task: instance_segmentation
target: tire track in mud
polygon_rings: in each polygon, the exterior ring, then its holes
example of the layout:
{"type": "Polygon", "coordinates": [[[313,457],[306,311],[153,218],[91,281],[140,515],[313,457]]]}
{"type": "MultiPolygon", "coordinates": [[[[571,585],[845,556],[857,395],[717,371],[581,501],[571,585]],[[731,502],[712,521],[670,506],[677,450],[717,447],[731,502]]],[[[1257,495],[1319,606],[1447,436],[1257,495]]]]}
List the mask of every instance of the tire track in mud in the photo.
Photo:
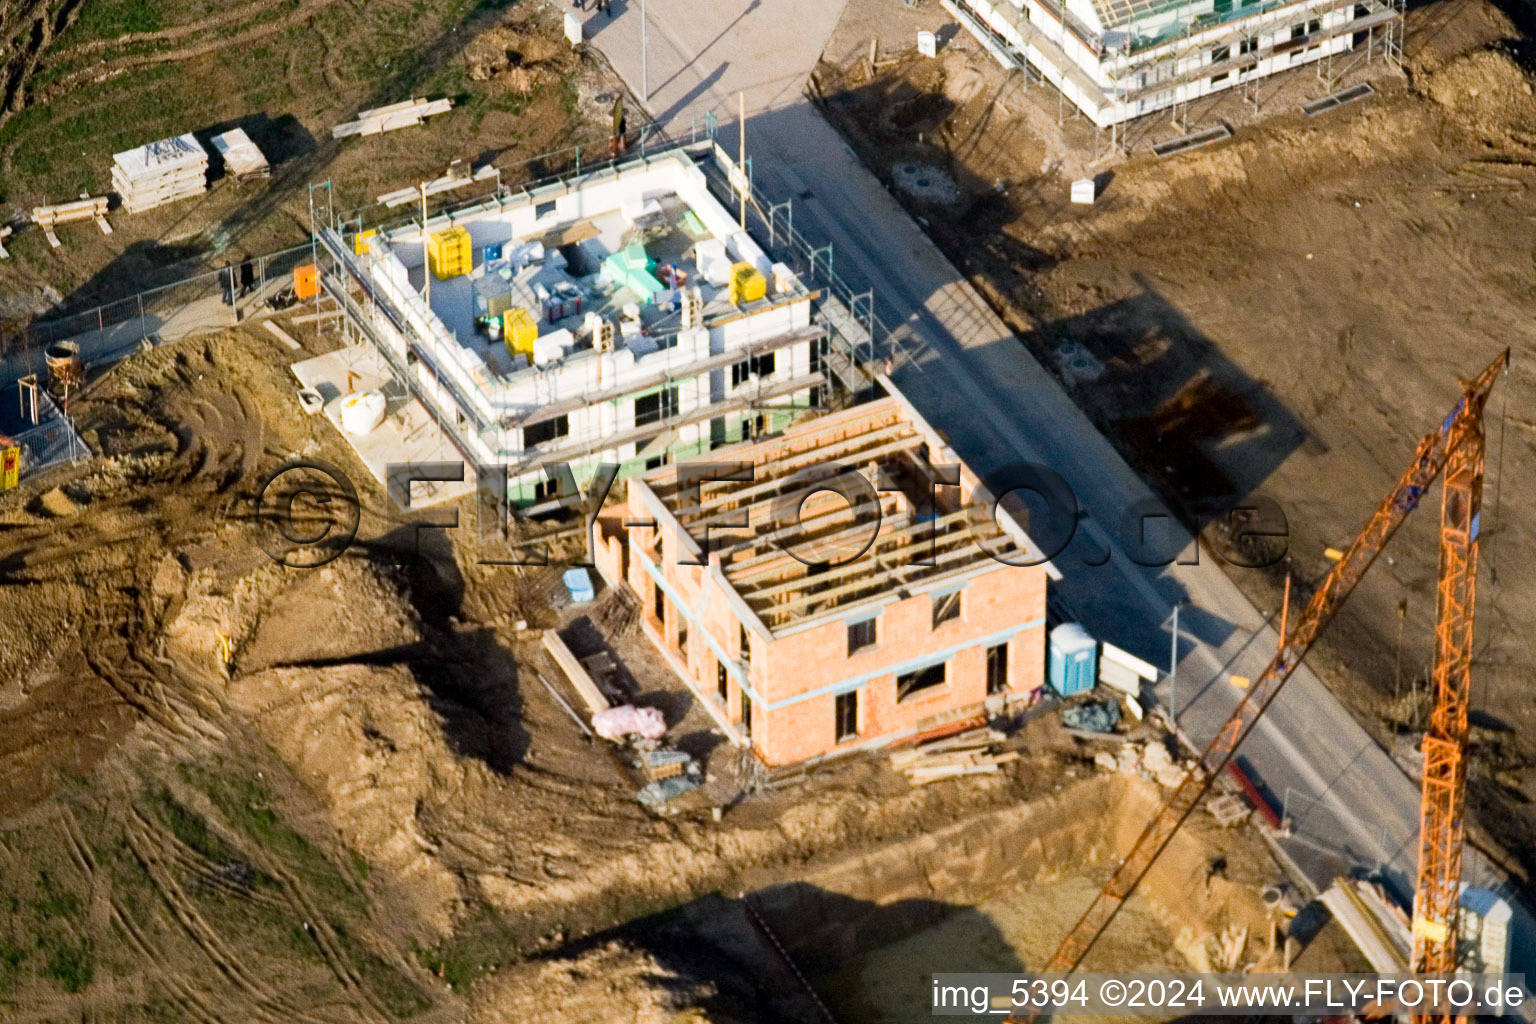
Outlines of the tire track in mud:
{"type": "Polygon", "coordinates": [[[356,996],[359,1001],[355,1006],[361,1016],[373,1024],[388,1024],[393,1018],[366,986],[343,949],[333,928],[322,912],[310,899],[299,879],[278,862],[262,854],[257,854],[251,859],[259,869],[276,879],[291,902],[293,909],[299,913],[308,925],[308,934],[312,937],[330,969],[348,993],[356,996]]]}
{"type": "Polygon", "coordinates": [[[230,9],[204,18],[158,30],[126,34],[111,38],[91,40],[60,49],[53,56],[61,59],[118,47],[148,42],[157,42],[177,40],[206,31],[250,20],[276,8],[287,6],[290,0],[258,0],[258,2],[230,9]]]}
{"type": "Polygon", "coordinates": [[[266,1024],[328,1024],[303,1012],[292,1005],[247,968],[239,955],[204,917],[168,868],[156,835],[157,829],[135,808],[132,815],[124,824],[124,833],[132,852],[149,875],[159,895],[188,936],[219,972],[252,1001],[251,1012],[266,1024]]]}
{"type": "Polygon", "coordinates": [[[25,37],[25,42],[14,57],[6,62],[3,74],[3,92],[0,96],[0,128],[27,106],[28,88],[55,37],[74,23],[85,0],[66,0],[55,12],[51,7],[51,0],[40,0],[17,22],[18,30],[12,38],[25,37]]]}
{"type": "Polygon", "coordinates": [[[42,91],[38,100],[44,102],[55,100],[83,83],[103,81],[135,69],[185,61],[235,47],[249,44],[307,22],[338,0],[305,0],[289,17],[276,19],[248,29],[199,43],[170,50],[114,58],[61,76],[42,91]]]}

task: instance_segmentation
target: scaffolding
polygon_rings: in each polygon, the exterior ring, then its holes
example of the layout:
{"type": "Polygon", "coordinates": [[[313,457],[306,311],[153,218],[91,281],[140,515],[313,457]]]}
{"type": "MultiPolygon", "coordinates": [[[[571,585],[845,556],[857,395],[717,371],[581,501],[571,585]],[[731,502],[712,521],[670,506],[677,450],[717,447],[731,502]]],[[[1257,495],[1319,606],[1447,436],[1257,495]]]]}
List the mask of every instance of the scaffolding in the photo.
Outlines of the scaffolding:
{"type": "Polygon", "coordinates": [[[1302,0],[1214,10],[1181,19],[1194,5],[1153,0],[1102,0],[1095,8],[1115,30],[1097,34],[1056,0],[943,0],[944,4],[1006,68],[1023,60],[1057,90],[1058,123],[1065,123],[1067,105],[1087,115],[1096,127],[1095,161],[1115,152],[1130,152],[1131,138],[1151,131],[1150,115],[1163,114],[1182,131],[1190,130],[1189,115],[1193,103],[1235,88],[1257,110],[1259,82],[1307,63],[1315,64],[1318,81],[1331,93],[1342,76],[1379,57],[1400,68],[1405,0],[1302,0]],[[1135,19],[1174,14],[1175,20],[1152,38],[1136,38],[1135,19]]]}
{"type": "MultiPolygon", "coordinates": [[[[398,385],[426,410],[432,423],[472,465],[505,467],[510,482],[534,475],[553,461],[581,466],[635,447],[626,464],[669,459],[676,444],[715,446],[779,431],[802,415],[842,404],[833,396],[872,354],[875,325],[872,294],[853,295],[848,305],[798,282],[769,305],[812,301],[814,313],[809,327],[779,327],[773,322],[719,352],[690,348],[680,310],[647,327],[645,336],[657,345],[654,373],[604,380],[602,371],[566,373],[556,388],[543,369],[529,367],[537,404],[513,408],[501,391],[513,386],[510,378],[489,377],[466,383],[462,369],[449,358],[461,339],[434,316],[423,295],[392,282],[379,260],[390,260],[389,236],[359,231],[360,225],[337,222],[330,210],[328,185],[311,189],[312,249],[322,293],[314,299],[317,319],[333,318],[347,342],[375,347],[398,385]],[[616,431],[600,429],[595,417],[571,418],[569,432],[533,444],[525,431],[572,413],[683,383],[694,382],[700,402],[693,406],[662,403],[657,415],[616,431]],[[798,367],[769,379],[756,373],[756,361],[807,344],[813,351],[810,374],[798,367]],[[826,345],[829,333],[862,333],[866,350],[837,358],[854,344],[826,345]],[[745,361],[751,376],[737,384],[730,371],[745,361]],[[710,381],[723,373],[732,387],[724,393],[710,381]]],[[[553,204],[555,198],[670,158],[692,159],[683,149],[635,158],[544,183],[537,188],[475,201],[445,218],[461,225],[481,216],[496,216],[520,204],[553,204]]],[[[759,310],[742,311],[720,298],[701,306],[695,328],[754,317],[759,310]]],[[[770,232],[781,245],[797,240],[789,207],[783,207],[770,232]]],[[[412,226],[428,232],[446,220],[442,214],[412,226]]],[[[830,274],[831,252],[813,254],[813,273],[817,257],[830,274]]],[[[518,374],[520,395],[530,387],[518,374]]]]}

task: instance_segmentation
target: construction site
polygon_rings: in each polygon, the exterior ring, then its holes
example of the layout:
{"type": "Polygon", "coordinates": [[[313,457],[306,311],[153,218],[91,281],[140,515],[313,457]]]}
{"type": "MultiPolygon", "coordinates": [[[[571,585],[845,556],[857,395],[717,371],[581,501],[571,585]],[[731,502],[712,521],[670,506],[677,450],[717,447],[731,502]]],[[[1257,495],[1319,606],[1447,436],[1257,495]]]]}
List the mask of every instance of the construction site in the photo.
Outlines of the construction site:
{"type": "Polygon", "coordinates": [[[895,1022],[927,1018],[939,974],[1520,974],[1536,957],[1529,897],[1536,772],[1525,627],[1536,593],[1517,565],[1536,545],[1517,482],[1531,465],[1532,178],[1536,141],[1526,10],[1479,1],[1277,4],[657,0],[590,11],[539,3],[384,5],[371,34],[348,3],[208,8],[85,0],[0,6],[8,100],[0,121],[0,456],[0,1020],[152,1022],[895,1022]]]}

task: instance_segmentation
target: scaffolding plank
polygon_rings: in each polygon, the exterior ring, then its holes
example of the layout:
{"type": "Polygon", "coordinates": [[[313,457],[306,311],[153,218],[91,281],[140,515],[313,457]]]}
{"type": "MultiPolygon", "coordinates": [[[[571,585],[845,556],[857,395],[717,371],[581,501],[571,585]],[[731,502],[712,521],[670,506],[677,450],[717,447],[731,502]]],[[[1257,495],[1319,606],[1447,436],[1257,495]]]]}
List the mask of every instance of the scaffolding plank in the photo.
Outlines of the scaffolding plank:
{"type": "Polygon", "coordinates": [[[1360,83],[1302,105],[1302,109],[1305,115],[1310,117],[1330,111],[1346,104],[1366,98],[1374,94],[1374,90],[1370,83],[1360,83]]]}
{"type": "Polygon", "coordinates": [[[1175,155],[1225,140],[1232,136],[1231,130],[1223,124],[1216,127],[1185,135],[1153,146],[1153,153],[1160,158],[1175,155]]]}

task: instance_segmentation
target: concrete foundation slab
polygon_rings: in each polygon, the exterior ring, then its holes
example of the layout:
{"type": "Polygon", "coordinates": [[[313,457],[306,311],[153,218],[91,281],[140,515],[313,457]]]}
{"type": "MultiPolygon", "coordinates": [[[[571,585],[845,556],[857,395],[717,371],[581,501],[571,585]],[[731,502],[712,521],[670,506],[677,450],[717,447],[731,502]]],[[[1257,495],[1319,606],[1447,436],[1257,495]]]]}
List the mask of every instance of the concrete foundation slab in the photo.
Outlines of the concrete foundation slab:
{"type": "Polygon", "coordinates": [[[387,467],[396,464],[418,465],[435,462],[466,463],[464,481],[414,483],[410,499],[413,507],[425,507],[452,501],[474,492],[474,472],[460,452],[419,401],[409,396],[372,345],[355,345],[342,348],[293,365],[291,369],[301,385],[315,390],[324,402],[323,413],[352,448],[381,486],[386,484],[387,467]],[[351,434],[341,426],[342,401],[347,395],[376,389],[384,391],[388,406],[383,422],[366,435],[351,434]]]}

